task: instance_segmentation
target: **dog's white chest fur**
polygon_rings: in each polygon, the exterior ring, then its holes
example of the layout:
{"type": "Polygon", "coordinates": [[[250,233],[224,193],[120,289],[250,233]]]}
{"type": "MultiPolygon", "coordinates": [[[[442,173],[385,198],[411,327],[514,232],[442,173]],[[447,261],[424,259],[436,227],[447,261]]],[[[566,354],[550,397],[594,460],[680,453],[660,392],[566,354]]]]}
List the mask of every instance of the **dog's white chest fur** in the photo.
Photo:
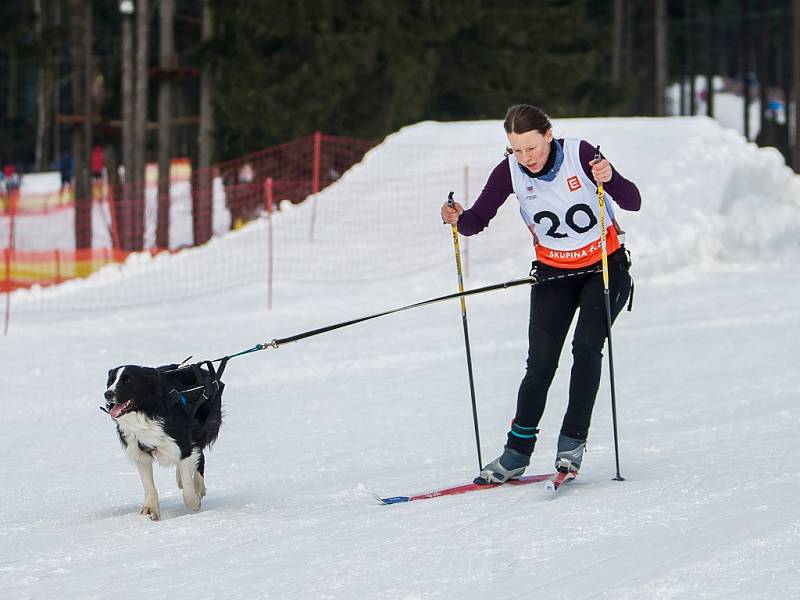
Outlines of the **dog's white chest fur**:
{"type": "Polygon", "coordinates": [[[132,461],[141,463],[153,457],[163,466],[173,465],[178,463],[181,459],[181,453],[180,449],[173,439],[165,433],[161,421],[149,418],[134,411],[123,415],[116,420],[126,441],[127,447],[127,454],[132,461]],[[141,447],[151,449],[150,453],[143,451],[141,447]]]}

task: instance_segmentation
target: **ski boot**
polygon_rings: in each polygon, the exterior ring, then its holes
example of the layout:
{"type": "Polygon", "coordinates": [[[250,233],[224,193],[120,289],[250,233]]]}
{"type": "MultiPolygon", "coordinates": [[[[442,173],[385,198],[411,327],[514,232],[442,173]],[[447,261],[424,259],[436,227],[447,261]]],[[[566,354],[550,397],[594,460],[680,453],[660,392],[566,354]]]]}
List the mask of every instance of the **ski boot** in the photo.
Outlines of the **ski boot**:
{"type": "Polygon", "coordinates": [[[585,450],[585,440],[578,439],[569,437],[560,433],[558,441],[557,453],[555,467],[557,471],[575,473],[579,471],[582,461],[583,454],[585,450]]]}
{"type": "Polygon", "coordinates": [[[509,448],[505,447],[502,455],[488,464],[481,470],[480,474],[473,482],[482,485],[493,483],[501,484],[513,479],[518,479],[525,471],[530,462],[530,456],[509,448]]]}
{"type": "Polygon", "coordinates": [[[545,489],[550,493],[554,493],[565,483],[576,478],[581,465],[583,454],[585,450],[585,441],[559,434],[557,454],[555,463],[556,473],[545,485],[545,489]]]}

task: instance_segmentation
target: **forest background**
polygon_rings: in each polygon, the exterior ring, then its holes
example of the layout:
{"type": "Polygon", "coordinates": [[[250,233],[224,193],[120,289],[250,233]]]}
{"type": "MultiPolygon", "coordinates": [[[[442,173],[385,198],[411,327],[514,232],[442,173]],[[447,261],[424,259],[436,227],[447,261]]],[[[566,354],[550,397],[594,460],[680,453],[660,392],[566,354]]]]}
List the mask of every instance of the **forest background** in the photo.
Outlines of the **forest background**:
{"type": "Polygon", "coordinates": [[[124,163],[128,182],[143,180],[145,162],[183,156],[200,168],[320,130],[330,134],[377,140],[405,125],[428,119],[445,121],[501,118],[509,105],[522,102],[540,105],[554,117],[696,114],[702,93],[704,111],[713,116],[713,87],[705,83],[715,75],[744,97],[745,136],[753,128],[747,107],[760,98],[759,144],[777,146],[792,166],[800,172],[796,111],[789,110],[800,94],[800,0],[507,0],[500,2],[473,0],[319,0],[315,2],[202,0],[10,0],[0,4],[4,32],[0,39],[0,164],[13,163],[22,171],[50,170],[67,151],[75,158],[76,196],[88,195],[90,151],[95,144],[104,146],[111,178],[124,163]],[[666,89],[680,82],[680,101],[669,103],[666,89]]]}

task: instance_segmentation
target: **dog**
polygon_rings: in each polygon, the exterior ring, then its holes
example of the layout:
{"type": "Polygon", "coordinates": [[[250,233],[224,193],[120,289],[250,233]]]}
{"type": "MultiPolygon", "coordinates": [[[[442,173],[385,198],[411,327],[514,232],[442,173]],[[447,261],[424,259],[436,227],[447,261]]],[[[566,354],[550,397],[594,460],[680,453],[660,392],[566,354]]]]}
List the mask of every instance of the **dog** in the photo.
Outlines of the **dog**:
{"type": "Polygon", "coordinates": [[[221,397],[224,386],[220,379],[222,367],[216,372],[208,361],[204,369],[200,363],[188,366],[168,365],[154,368],[132,365],[119,366],[109,371],[105,394],[106,405],[105,410],[115,422],[119,439],[129,458],[137,467],[144,489],[144,500],[140,513],[157,522],[161,516],[158,496],[153,477],[153,458],[163,466],[176,465],[177,486],[182,490],[184,504],[192,511],[199,511],[206,492],[204,473],[205,461],[204,450],[216,442],[222,422],[222,408],[221,397]]]}

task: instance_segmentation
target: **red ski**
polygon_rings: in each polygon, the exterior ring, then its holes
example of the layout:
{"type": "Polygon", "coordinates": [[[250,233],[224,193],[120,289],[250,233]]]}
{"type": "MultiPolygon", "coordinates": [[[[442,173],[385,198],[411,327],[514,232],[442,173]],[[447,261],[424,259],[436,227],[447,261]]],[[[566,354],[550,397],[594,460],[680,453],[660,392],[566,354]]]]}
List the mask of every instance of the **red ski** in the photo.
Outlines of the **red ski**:
{"type": "Polygon", "coordinates": [[[558,471],[553,478],[547,481],[544,488],[549,492],[555,493],[563,484],[577,477],[577,471],[558,471]]]}
{"type": "Polygon", "coordinates": [[[554,475],[550,472],[549,474],[529,475],[514,479],[502,484],[497,483],[481,484],[472,483],[449,487],[409,496],[399,496],[383,498],[375,495],[377,500],[384,504],[393,504],[434,498],[444,496],[458,495],[469,492],[491,489],[502,486],[517,486],[549,480],[554,475]]]}

